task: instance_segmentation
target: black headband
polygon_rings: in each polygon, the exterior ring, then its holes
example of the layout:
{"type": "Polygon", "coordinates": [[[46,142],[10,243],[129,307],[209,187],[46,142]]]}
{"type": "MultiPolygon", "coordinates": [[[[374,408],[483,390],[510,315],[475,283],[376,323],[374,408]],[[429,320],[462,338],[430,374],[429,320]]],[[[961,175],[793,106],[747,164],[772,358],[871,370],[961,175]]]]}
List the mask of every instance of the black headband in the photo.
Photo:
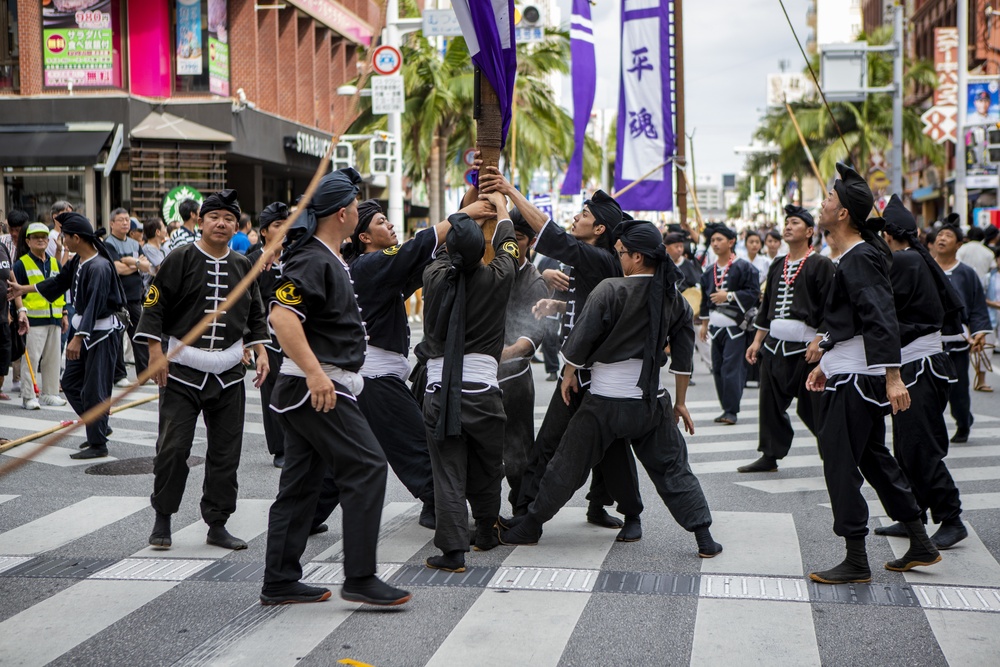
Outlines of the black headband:
{"type": "Polygon", "coordinates": [[[213,211],[224,210],[230,212],[238,219],[241,214],[240,204],[237,200],[237,190],[227,189],[209,195],[204,201],[198,214],[203,217],[208,213],[213,211]]]}

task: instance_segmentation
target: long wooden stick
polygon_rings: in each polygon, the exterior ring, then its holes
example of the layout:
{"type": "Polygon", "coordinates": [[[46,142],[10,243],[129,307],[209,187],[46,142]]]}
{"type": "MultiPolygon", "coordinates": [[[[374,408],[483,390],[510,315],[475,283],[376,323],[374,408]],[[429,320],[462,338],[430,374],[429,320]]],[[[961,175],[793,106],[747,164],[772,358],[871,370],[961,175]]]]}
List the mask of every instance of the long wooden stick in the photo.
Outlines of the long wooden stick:
{"type": "MultiPolygon", "coordinates": [[[[307,207],[317,189],[319,182],[327,172],[337,137],[342,134],[346,127],[338,127],[306,190],[290,218],[282,223],[276,225],[274,232],[270,233],[262,255],[243,279],[234,287],[225,301],[214,311],[205,315],[197,325],[182,338],[183,345],[167,354],[156,364],[149,367],[138,379],[137,383],[118,396],[110,398],[89,410],[76,421],[66,427],[49,434],[50,436],[24,458],[12,459],[0,467],[0,477],[12,472],[34,458],[47,448],[54,445],[70,434],[98,419],[154,375],[164,369],[183,346],[192,345],[217,318],[225,313],[242,298],[266,265],[270,265],[284,240],[287,231],[307,207]]],[[[356,110],[361,91],[366,86],[371,73],[371,64],[367,61],[363,66],[355,94],[351,97],[351,104],[356,110]]],[[[380,25],[385,27],[385,9],[383,5],[380,25]]],[[[339,124],[346,126],[349,115],[345,114],[339,124]]]]}
{"type": "MultiPolygon", "coordinates": [[[[70,427],[77,422],[73,421],[63,422],[54,426],[35,433],[33,433],[0,445],[0,454],[21,445],[70,427]]],[[[116,406],[109,411],[114,414],[130,408],[145,404],[154,400],[158,399],[158,395],[152,395],[121,405],[116,406]]]]}
{"type": "Polygon", "coordinates": [[[822,188],[824,182],[810,149],[798,124],[797,119],[793,110],[785,99],[784,103],[800,141],[807,158],[815,175],[822,188]]]}
{"type": "Polygon", "coordinates": [[[619,190],[611,194],[611,196],[616,198],[625,193],[638,184],[642,182],[660,170],[672,160],[668,160],[663,162],[636,180],[619,190]]]}

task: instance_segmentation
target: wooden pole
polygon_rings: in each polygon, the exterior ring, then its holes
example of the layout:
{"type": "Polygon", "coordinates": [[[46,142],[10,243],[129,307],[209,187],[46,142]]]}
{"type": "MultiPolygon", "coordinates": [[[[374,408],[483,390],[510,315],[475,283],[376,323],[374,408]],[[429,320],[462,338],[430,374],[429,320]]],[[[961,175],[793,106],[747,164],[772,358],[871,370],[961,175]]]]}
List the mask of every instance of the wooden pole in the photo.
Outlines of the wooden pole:
{"type": "Polygon", "coordinates": [[[678,219],[683,229],[688,227],[688,210],[687,205],[688,185],[684,170],[686,166],[685,134],[684,69],[683,24],[682,0],[674,0],[675,53],[676,111],[675,123],[676,165],[676,194],[678,219]]]}
{"type": "Polygon", "coordinates": [[[785,100],[784,104],[792,122],[813,171],[822,189],[824,185],[824,181],[816,164],[814,158],[797,121],[797,119],[791,106],[785,100]]]}
{"type": "Polygon", "coordinates": [[[620,190],[613,192],[611,196],[616,198],[629,190],[636,185],[642,182],[662,169],[665,165],[669,163],[669,160],[661,163],[643,175],[620,190]]]}
{"type": "MultiPolygon", "coordinates": [[[[479,73],[477,67],[478,93],[478,103],[475,114],[477,131],[477,147],[481,154],[483,168],[492,167],[499,168],[499,161],[501,153],[503,121],[498,97],[487,78],[479,73]]],[[[483,225],[482,230],[487,242],[483,261],[488,264],[494,257],[493,249],[489,242],[493,235],[497,224],[497,219],[490,219],[483,225]]]]}

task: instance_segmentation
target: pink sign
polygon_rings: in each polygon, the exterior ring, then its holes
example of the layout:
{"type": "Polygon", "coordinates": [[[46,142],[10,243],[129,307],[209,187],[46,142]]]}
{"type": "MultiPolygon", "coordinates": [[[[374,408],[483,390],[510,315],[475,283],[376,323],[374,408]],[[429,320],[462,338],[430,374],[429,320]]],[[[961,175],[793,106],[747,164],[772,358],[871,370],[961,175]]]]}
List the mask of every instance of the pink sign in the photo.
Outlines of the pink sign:
{"type": "Polygon", "coordinates": [[[319,21],[356,43],[369,45],[373,34],[373,28],[366,22],[329,0],[287,0],[293,5],[309,14],[319,21]]]}

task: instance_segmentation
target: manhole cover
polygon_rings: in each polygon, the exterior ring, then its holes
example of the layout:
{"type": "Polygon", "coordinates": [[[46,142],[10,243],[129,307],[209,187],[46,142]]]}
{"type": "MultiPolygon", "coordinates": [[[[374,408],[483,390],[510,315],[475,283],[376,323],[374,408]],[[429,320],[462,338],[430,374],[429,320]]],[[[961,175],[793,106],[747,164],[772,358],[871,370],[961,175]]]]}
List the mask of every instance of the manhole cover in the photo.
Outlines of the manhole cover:
{"type": "MultiPolygon", "coordinates": [[[[85,473],[93,475],[104,475],[113,476],[153,474],[154,457],[139,457],[109,462],[87,467],[85,473]]],[[[206,459],[196,456],[190,456],[187,462],[189,467],[202,465],[206,459]]]]}

